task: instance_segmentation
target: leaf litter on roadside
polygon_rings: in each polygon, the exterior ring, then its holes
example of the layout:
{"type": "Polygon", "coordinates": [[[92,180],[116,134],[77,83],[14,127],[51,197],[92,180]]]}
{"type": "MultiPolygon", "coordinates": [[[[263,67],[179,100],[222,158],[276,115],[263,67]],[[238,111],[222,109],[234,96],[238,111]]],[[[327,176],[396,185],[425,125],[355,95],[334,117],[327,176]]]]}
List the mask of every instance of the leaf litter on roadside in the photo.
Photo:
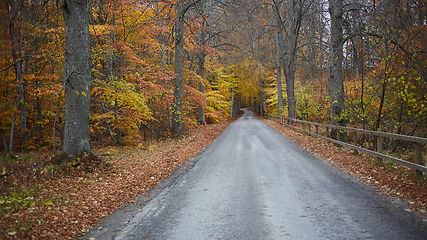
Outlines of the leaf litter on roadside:
{"type": "Polygon", "coordinates": [[[293,130],[289,129],[274,121],[263,119],[263,121],[285,136],[298,144],[303,148],[317,156],[332,165],[376,189],[379,193],[387,195],[392,198],[400,198],[406,201],[411,209],[421,214],[427,221],[427,182],[425,177],[420,179],[414,176],[412,169],[396,164],[387,162],[380,164],[376,162],[374,157],[367,154],[354,154],[352,149],[335,145],[324,139],[316,138],[297,132],[294,134],[293,130]]]}
{"type": "Polygon", "coordinates": [[[53,152],[35,152],[29,153],[30,157],[23,156],[15,161],[2,161],[0,167],[3,172],[0,184],[0,239],[74,239],[83,234],[87,233],[102,218],[109,215],[117,209],[131,202],[138,196],[157,185],[161,180],[169,176],[174,169],[194,157],[212,142],[230,123],[234,119],[212,125],[208,125],[209,137],[207,139],[205,126],[200,126],[189,129],[182,136],[161,141],[144,142],[136,146],[111,146],[95,149],[96,155],[82,155],[66,164],[56,165],[61,160],[55,157],[53,152]],[[21,160],[26,157],[25,161],[21,160]]]}

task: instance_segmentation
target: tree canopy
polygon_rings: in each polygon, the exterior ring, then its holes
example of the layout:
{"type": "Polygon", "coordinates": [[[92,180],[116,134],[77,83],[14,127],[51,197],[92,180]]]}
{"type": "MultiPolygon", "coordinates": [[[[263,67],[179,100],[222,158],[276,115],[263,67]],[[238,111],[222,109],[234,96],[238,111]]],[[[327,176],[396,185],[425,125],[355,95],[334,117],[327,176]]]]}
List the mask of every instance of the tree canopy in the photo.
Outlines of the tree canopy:
{"type": "MultiPolygon", "coordinates": [[[[239,107],[252,107],[261,114],[265,112],[303,118],[314,121],[357,125],[367,129],[383,128],[387,131],[408,134],[427,129],[426,28],[427,7],[425,1],[408,0],[402,1],[292,0],[244,0],[236,1],[196,0],[157,1],[101,0],[79,1],[79,5],[87,3],[87,11],[79,14],[87,17],[89,47],[69,48],[70,44],[82,44],[82,40],[67,38],[67,29],[77,22],[76,18],[66,18],[72,13],[73,1],[6,0],[0,3],[0,55],[0,88],[1,98],[0,131],[3,148],[8,151],[57,148],[67,149],[70,136],[70,111],[82,112],[77,103],[89,99],[85,106],[88,118],[85,123],[90,141],[109,141],[120,144],[133,144],[148,136],[159,137],[171,133],[179,134],[191,125],[217,122],[237,114],[239,107]],[[87,60],[88,73],[70,65],[73,53],[87,60]],[[72,85],[84,79],[86,85],[72,85]]],[[[82,147],[78,152],[89,151],[91,147],[82,147]]]]}

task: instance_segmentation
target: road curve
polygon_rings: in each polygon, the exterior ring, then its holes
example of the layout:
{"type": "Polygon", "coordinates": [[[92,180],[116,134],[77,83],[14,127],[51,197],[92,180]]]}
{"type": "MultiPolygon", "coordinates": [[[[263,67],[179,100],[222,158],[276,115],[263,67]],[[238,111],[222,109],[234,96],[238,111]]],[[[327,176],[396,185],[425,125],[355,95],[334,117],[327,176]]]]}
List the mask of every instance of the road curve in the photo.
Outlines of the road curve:
{"type": "Polygon", "coordinates": [[[404,205],[379,195],[372,189],[332,167],[305,151],[259,120],[253,112],[245,110],[243,115],[235,121],[197,158],[194,167],[177,179],[143,207],[126,226],[116,234],[115,239],[297,239],[427,239],[427,228],[421,218],[413,213],[405,211],[404,205]]]}

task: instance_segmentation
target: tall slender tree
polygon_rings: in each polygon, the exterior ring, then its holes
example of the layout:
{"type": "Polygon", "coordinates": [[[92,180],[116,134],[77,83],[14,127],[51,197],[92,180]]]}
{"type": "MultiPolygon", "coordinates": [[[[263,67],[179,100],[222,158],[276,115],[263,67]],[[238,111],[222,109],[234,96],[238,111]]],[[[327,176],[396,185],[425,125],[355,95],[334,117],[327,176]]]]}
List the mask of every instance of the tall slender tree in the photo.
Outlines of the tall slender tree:
{"type": "Polygon", "coordinates": [[[275,19],[276,36],[275,40],[276,48],[276,83],[278,98],[278,111],[279,115],[283,115],[283,100],[282,77],[283,55],[283,41],[284,43],[283,34],[283,23],[281,13],[281,7],[282,1],[273,0],[273,4],[275,19]]]}
{"type": "MultiPolygon", "coordinates": [[[[343,56],[343,42],[344,44],[343,35],[343,0],[329,0],[329,10],[331,22],[330,32],[331,30],[330,39],[329,66],[329,87],[331,106],[331,124],[345,126],[345,120],[341,117],[344,110],[344,95],[343,72],[342,66],[343,56]]],[[[334,136],[336,136],[336,131],[334,128],[331,133],[334,136]]]]}
{"type": "MultiPolygon", "coordinates": [[[[26,111],[24,79],[23,76],[24,72],[24,68],[23,68],[26,57],[24,43],[25,41],[24,36],[28,34],[25,32],[25,27],[24,25],[28,19],[27,15],[29,15],[28,11],[24,11],[24,1],[20,1],[16,0],[14,1],[8,0],[9,20],[10,27],[9,28],[12,46],[12,55],[14,63],[16,80],[17,88],[17,100],[19,104],[20,114],[21,142],[21,146],[24,148],[28,140],[28,133],[26,124],[27,122],[26,111]]],[[[13,139],[13,133],[11,133],[10,147],[9,151],[12,151],[13,139]]],[[[14,125],[14,121],[11,123],[14,125]]]]}

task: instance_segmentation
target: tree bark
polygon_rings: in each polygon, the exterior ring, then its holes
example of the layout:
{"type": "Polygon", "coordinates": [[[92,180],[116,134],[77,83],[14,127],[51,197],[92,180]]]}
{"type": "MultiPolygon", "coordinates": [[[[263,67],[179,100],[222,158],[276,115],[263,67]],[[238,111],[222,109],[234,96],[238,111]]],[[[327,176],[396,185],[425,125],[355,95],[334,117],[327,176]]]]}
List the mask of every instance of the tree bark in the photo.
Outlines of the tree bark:
{"type": "Polygon", "coordinates": [[[296,68],[297,46],[297,40],[300,30],[301,23],[302,19],[302,12],[301,14],[302,3],[298,4],[296,0],[294,0],[292,4],[292,13],[290,21],[288,41],[287,42],[288,46],[287,47],[288,51],[286,55],[285,59],[283,63],[284,64],[283,68],[286,81],[287,100],[288,106],[288,117],[291,118],[295,117],[296,107],[296,99],[294,89],[295,76],[296,68]]]}
{"type": "Polygon", "coordinates": [[[57,122],[60,109],[60,99],[59,99],[57,104],[57,108],[54,120],[53,128],[52,139],[52,148],[55,152],[56,148],[56,126],[57,122]]]}
{"type": "MultiPolygon", "coordinates": [[[[342,114],[344,110],[344,91],[342,66],[343,56],[343,15],[343,0],[329,0],[329,9],[331,20],[331,33],[330,42],[329,65],[329,87],[331,106],[331,124],[336,125],[345,126],[345,119],[342,118],[342,114]]],[[[332,129],[331,132],[332,136],[336,137],[336,129],[332,129]]]]}
{"type": "MultiPolygon", "coordinates": [[[[123,145],[123,143],[122,132],[120,128],[120,124],[119,111],[120,107],[117,99],[115,99],[114,112],[115,116],[116,134],[117,145],[123,145]]],[[[117,79],[118,73],[117,54],[117,50],[113,49],[110,54],[110,62],[109,66],[110,76],[111,81],[115,81],[117,79]]],[[[110,34],[111,43],[114,44],[116,43],[116,36],[114,31],[111,31],[110,34]]],[[[115,16],[116,15],[112,14],[111,19],[111,24],[112,26],[116,26],[115,20],[115,16]]],[[[117,10],[116,9],[116,1],[112,1],[113,6],[112,7],[113,11],[117,10]]]]}
{"type": "Polygon", "coordinates": [[[281,76],[283,60],[283,41],[282,22],[280,14],[280,6],[276,6],[276,81],[278,100],[278,114],[281,115],[283,114],[283,98],[281,76]]]}
{"type": "MultiPolygon", "coordinates": [[[[233,117],[234,111],[234,88],[233,83],[232,83],[230,91],[231,96],[230,97],[230,103],[231,101],[230,110],[230,117],[233,117]]],[[[251,104],[249,99],[249,101],[249,107],[251,104]]]]}
{"type": "MultiPolygon", "coordinates": [[[[384,78],[381,80],[380,78],[379,81],[382,81],[382,88],[380,98],[380,102],[378,110],[377,118],[376,122],[375,129],[379,129],[380,127],[383,113],[382,112],[384,105],[386,95],[386,91],[389,80],[388,71],[390,71],[390,64],[389,60],[387,60],[384,67],[384,78]]],[[[387,41],[385,39],[384,41],[385,48],[386,54],[386,56],[389,56],[389,46],[387,41]]]]}
{"type": "Polygon", "coordinates": [[[120,128],[119,113],[119,104],[116,98],[114,108],[115,117],[116,133],[117,144],[119,145],[123,145],[124,141],[123,143],[122,133],[120,128]]]}
{"type": "MultiPolygon", "coordinates": [[[[13,146],[14,134],[16,113],[13,113],[11,127],[10,134],[9,151],[11,153],[13,153],[13,146]]],[[[15,110],[18,104],[18,99],[16,97],[15,101],[14,108],[15,110]]]]}
{"type": "Polygon", "coordinates": [[[259,81],[260,90],[259,92],[260,104],[259,109],[260,107],[260,113],[261,117],[264,117],[264,113],[266,110],[266,92],[265,94],[266,82],[265,77],[264,75],[260,75],[258,82],[259,81]]]}
{"type": "MultiPolygon", "coordinates": [[[[198,89],[203,95],[205,92],[205,88],[203,80],[204,80],[205,70],[205,65],[204,67],[206,54],[203,48],[206,36],[206,34],[203,29],[202,29],[198,36],[199,48],[197,55],[198,61],[198,74],[201,78],[198,84],[199,89],[198,89]]],[[[198,114],[198,123],[201,124],[205,124],[204,113],[205,115],[205,97],[203,100],[203,104],[199,105],[198,114]]]]}
{"type": "Polygon", "coordinates": [[[23,2],[15,0],[14,2],[8,1],[9,19],[10,26],[9,29],[13,47],[12,48],[12,54],[14,63],[18,97],[17,97],[20,110],[20,117],[21,139],[21,145],[24,149],[26,144],[28,140],[28,132],[26,126],[27,119],[26,116],[25,92],[24,85],[23,73],[24,51],[23,45],[24,25],[24,14],[25,14],[22,10],[23,6],[23,2]],[[19,20],[18,16],[22,16],[19,20]],[[19,21],[23,22],[19,25],[19,21]]]}
{"type": "Polygon", "coordinates": [[[181,134],[183,130],[182,127],[183,119],[182,121],[183,95],[183,90],[184,86],[183,75],[184,49],[184,33],[185,23],[184,19],[185,13],[185,0],[178,0],[176,7],[177,8],[175,28],[175,71],[176,77],[174,81],[174,102],[172,108],[172,131],[176,134],[181,134]]]}
{"type": "Polygon", "coordinates": [[[43,127],[41,123],[37,123],[40,121],[42,121],[43,117],[42,115],[41,100],[39,96],[37,95],[40,93],[37,93],[36,104],[37,115],[36,118],[36,124],[35,128],[37,135],[37,141],[40,147],[44,141],[43,127]]]}
{"type": "Polygon", "coordinates": [[[74,157],[83,152],[92,153],[90,142],[90,129],[89,125],[90,109],[90,94],[91,72],[91,61],[89,23],[89,0],[61,0],[61,7],[64,18],[66,44],[65,49],[64,77],[65,93],[65,98],[66,102],[64,111],[65,115],[64,133],[62,145],[63,147],[62,151],[69,156],[74,157]]]}

